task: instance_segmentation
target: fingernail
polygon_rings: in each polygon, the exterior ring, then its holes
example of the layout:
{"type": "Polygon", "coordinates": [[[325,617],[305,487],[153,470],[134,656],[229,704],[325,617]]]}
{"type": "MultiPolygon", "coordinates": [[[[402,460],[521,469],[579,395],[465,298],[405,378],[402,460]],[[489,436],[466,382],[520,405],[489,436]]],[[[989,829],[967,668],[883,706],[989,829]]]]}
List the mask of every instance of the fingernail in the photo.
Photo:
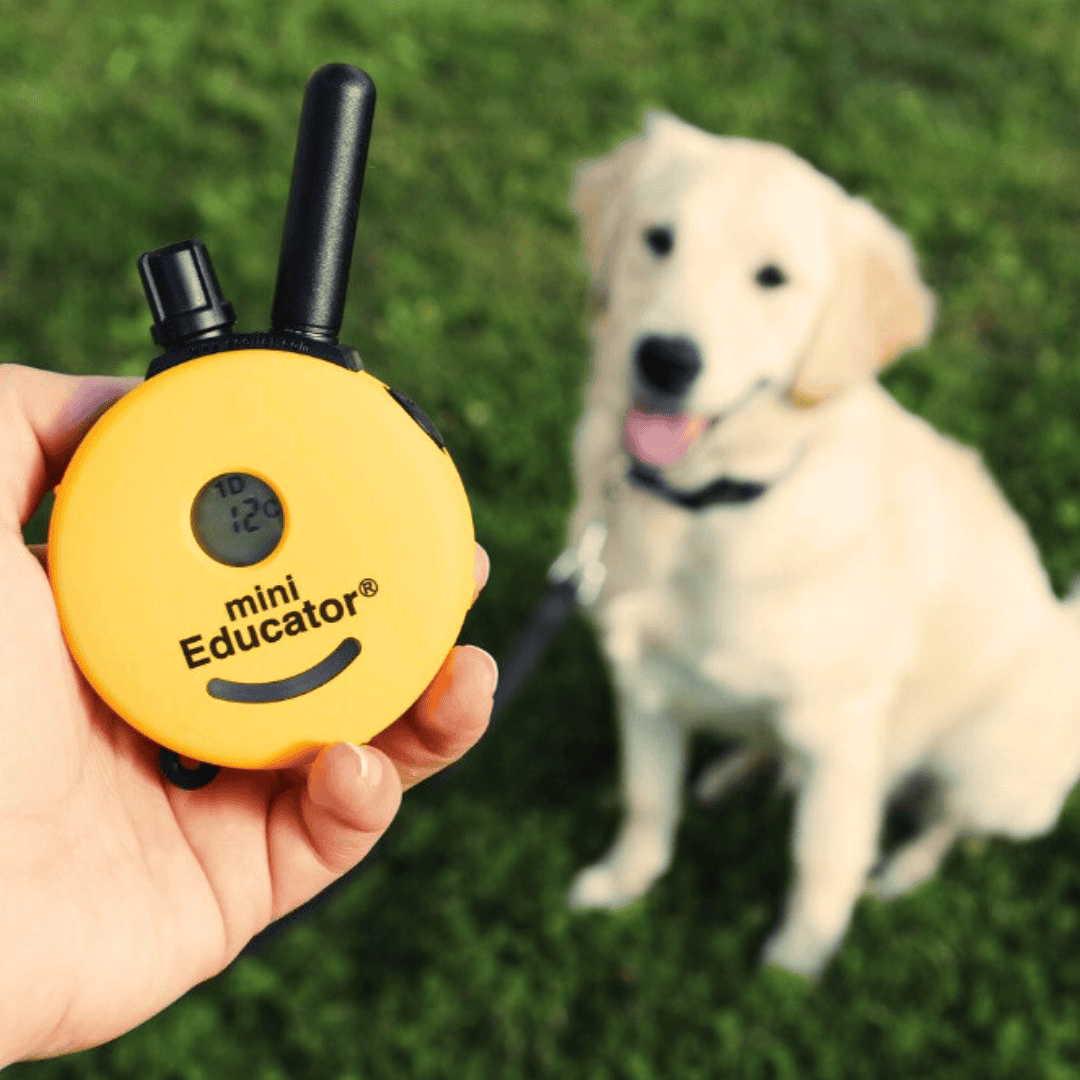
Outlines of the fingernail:
{"type": "Polygon", "coordinates": [[[357,780],[360,785],[374,789],[379,785],[383,770],[383,763],[380,755],[375,751],[366,747],[356,747],[359,759],[359,764],[357,780]]]}
{"type": "Polygon", "coordinates": [[[481,583],[475,585],[471,604],[475,602],[481,591],[486,584],[490,571],[490,559],[485,549],[478,542],[475,547],[474,562],[474,579],[479,579],[481,583]]]}
{"type": "Polygon", "coordinates": [[[86,376],[82,381],[78,389],[67,404],[57,421],[62,428],[88,428],[113,404],[122,396],[141,383],[143,379],[133,376],[86,376]]]}
{"type": "Polygon", "coordinates": [[[493,656],[482,649],[476,650],[488,659],[490,663],[490,670],[487,678],[488,684],[487,693],[493,697],[498,683],[498,665],[493,656]]]}

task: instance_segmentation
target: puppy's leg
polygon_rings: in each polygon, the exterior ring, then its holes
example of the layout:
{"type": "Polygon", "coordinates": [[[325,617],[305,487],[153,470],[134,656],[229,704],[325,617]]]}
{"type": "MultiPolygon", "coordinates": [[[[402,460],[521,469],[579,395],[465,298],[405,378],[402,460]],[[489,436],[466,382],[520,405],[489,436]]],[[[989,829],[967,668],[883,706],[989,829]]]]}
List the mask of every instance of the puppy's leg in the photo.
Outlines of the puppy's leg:
{"type": "MultiPolygon", "coordinates": [[[[865,888],[868,873],[874,863],[884,803],[873,720],[863,705],[829,710],[828,728],[844,735],[811,758],[797,804],[793,843],[794,879],[782,924],[765,945],[761,960],[815,979],[841,943],[855,903],[865,888]]],[[[813,724],[820,731],[825,725],[813,724]]]]}
{"type": "Polygon", "coordinates": [[[900,848],[868,883],[867,892],[881,900],[890,900],[908,891],[932,876],[961,830],[960,822],[950,816],[929,827],[925,832],[900,848]]]}
{"type": "Polygon", "coordinates": [[[687,757],[687,734],[682,725],[670,718],[666,709],[635,694],[620,692],[622,727],[622,777],[624,816],[616,838],[602,860],[578,873],[568,896],[570,907],[619,909],[637,899],[670,865],[675,834],[681,814],[681,792],[687,757]]]}

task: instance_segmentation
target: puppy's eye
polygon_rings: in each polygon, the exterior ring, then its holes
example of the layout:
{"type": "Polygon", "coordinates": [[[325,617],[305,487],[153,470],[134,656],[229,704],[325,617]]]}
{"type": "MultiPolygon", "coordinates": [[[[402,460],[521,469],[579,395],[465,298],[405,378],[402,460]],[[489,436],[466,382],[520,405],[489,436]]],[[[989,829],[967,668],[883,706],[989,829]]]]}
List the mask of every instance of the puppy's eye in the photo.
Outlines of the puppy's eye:
{"type": "Polygon", "coordinates": [[[758,284],[764,288],[774,288],[786,283],[787,277],[777,265],[771,263],[762,267],[756,274],[755,279],[758,284]]]}
{"type": "Polygon", "coordinates": [[[654,254],[663,257],[670,253],[674,243],[672,229],[665,227],[650,227],[644,231],[644,238],[648,246],[654,254]]]}

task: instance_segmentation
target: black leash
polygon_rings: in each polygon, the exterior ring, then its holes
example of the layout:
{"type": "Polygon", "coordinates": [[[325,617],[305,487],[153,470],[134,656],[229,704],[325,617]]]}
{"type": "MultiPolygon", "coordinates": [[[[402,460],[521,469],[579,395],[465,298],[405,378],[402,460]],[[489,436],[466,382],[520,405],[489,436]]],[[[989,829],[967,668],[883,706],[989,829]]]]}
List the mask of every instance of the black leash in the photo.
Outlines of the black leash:
{"type": "Polygon", "coordinates": [[[551,641],[576,607],[589,605],[599,594],[606,572],[600,557],[607,535],[607,525],[597,518],[588,525],[578,543],[564,550],[548,570],[546,590],[525,624],[512,641],[505,659],[499,663],[499,677],[491,716],[492,722],[517,695],[523,685],[535,670],[551,641]]]}

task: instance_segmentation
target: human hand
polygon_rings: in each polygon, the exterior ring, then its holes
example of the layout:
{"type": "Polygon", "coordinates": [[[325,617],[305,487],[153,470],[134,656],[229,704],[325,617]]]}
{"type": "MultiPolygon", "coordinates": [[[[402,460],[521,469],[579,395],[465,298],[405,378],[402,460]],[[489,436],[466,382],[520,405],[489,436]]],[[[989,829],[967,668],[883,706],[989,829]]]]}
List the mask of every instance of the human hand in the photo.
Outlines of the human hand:
{"type": "MultiPolygon", "coordinates": [[[[58,482],[79,441],[102,410],[141,381],[136,378],[79,378],[5,364],[0,367],[0,1064],[85,1049],[114,1038],[155,1014],[193,986],[223,970],[258,931],[315,895],[361,860],[391,823],[404,791],[458,759],[479,740],[488,723],[497,675],[493,658],[474,646],[455,647],[429,687],[407,713],[361,749],[342,742],[324,748],[309,765],[274,771],[222,770],[208,788],[188,792],[161,778],[157,747],[116,716],[92,690],[66,650],[44,566],[45,551],[25,545],[21,530],[47,492],[58,482]]],[[[487,581],[489,560],[478,544],[475,563],[476,595],[487,581]]]]}

